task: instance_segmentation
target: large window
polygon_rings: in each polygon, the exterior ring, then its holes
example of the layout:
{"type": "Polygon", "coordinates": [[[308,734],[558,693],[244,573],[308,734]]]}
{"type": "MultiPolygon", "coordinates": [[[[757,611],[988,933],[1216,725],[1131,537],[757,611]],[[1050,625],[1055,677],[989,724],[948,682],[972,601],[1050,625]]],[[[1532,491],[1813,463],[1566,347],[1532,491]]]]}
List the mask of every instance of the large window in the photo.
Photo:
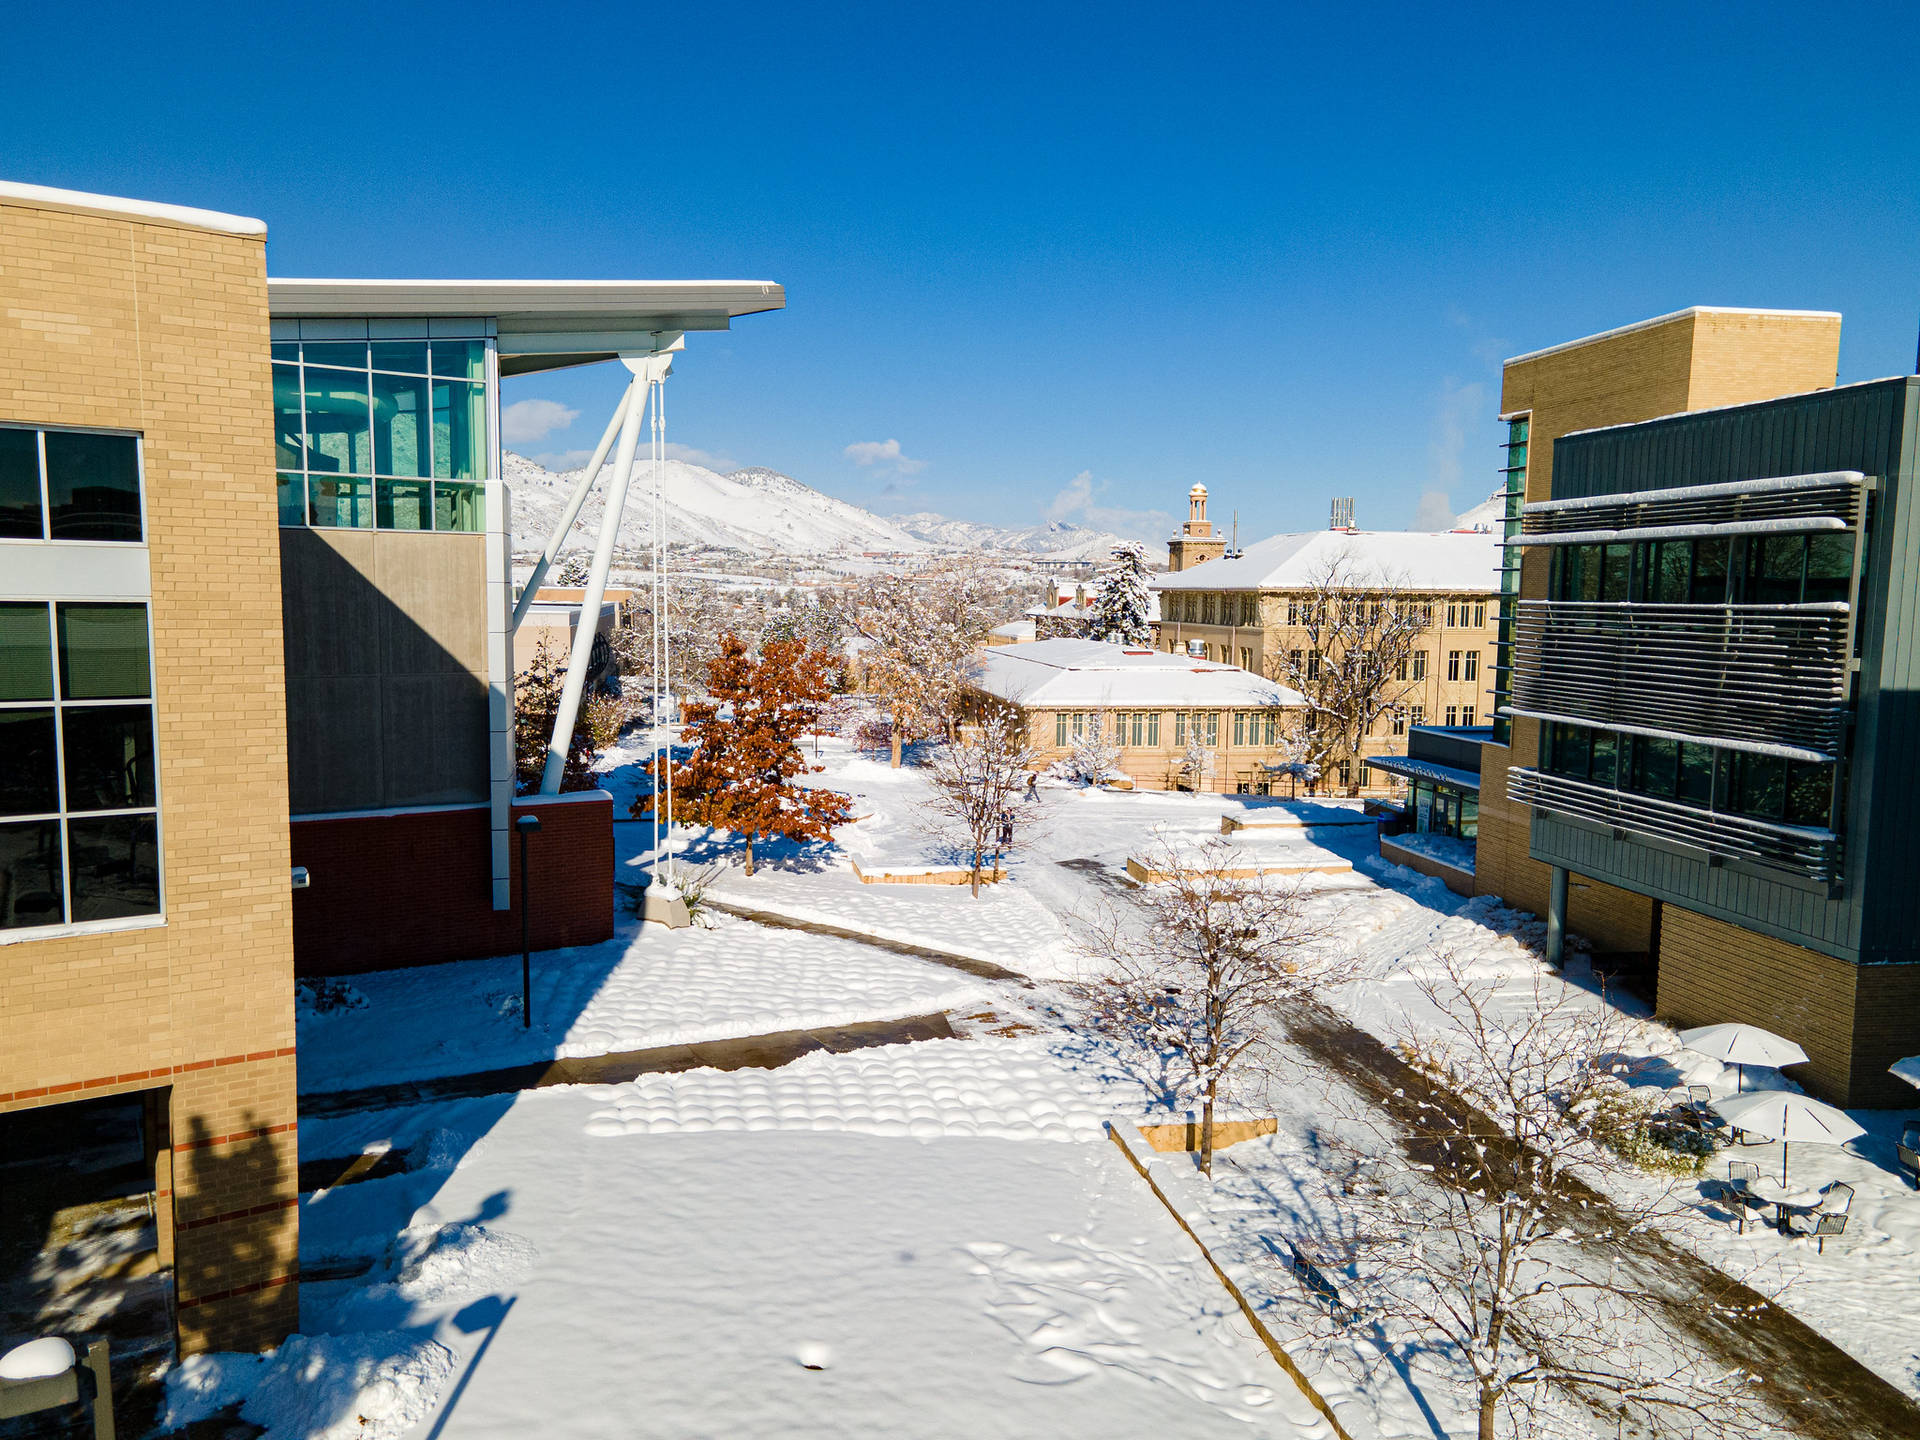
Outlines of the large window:
{"type": "Polygon", "coordinates": [[[488,466],[484,340],[277,341],[273,343],[276,456],[281,524],[337,528],[474,531],[484,528],[484,487],[488,466]]]}
{"type": "Polygon", "coordinates": [[[1664,604],[1791,604],[1844,602],[1849,598],[1854,550],[1853,535],[1841,532],[1760,536],[1558,547],[1553,557],[1550,596],[1567,601],[1641,601],[1664,604]]]}
{"type": "Polygon", "coordinates": [[[1815,828],[1827,828],[1833,803],[1836,766],[1829,762],[1807,762],[1661,737],[1637,736],[1560,723],[1542,725],[1541,766],[1547,771],[1604,786],[1678,802],[1702,810],[1815,828]]]}
{"type": "Polygon", "coordinates": [[[143,604],[8,602],[0,603],[0,930],[99,921],[160,913],[160,873],[157,783],[147,607],[143,604]]]}
{"type": "Polygon", "coordinates": [[[0,426],[0,539],[74,541],[139,542],[144,539],[139,442],[136,436],[121,433],[0,426]]]}

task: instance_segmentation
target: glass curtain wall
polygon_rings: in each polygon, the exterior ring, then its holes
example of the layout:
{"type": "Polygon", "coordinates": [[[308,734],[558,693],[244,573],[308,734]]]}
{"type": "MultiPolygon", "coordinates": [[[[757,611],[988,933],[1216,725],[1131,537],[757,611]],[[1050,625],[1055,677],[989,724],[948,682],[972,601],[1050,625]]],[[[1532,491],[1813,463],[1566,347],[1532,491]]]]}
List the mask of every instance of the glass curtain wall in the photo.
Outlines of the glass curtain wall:
{"type": "Polygon", "coordinates": [[[272,346],[280,524],[359,529],[478,531],[484,527],[484,483],[488,472],[484,340],[276,341],[272,346]]]}
{"type": "MultiPolygon", "coordinates": [[[[1520,583],[1521,552],[1515,548],[1503,549],[1500,573],[1500,593],[1497,603],[1496,649],[1493,673],[1491,713],[1494,743],[1510,744],[1510,722],[1504,711],[1511,697],[1512,634],[1520,583]]],[[[1525,502],[1530,416],[1509,421],[1509,434],[1505,443],[1506,462],[1502,469],[1504,484],[1503,539],[1512,543],[1521,531],[1521,512],[1525,502]]]]}

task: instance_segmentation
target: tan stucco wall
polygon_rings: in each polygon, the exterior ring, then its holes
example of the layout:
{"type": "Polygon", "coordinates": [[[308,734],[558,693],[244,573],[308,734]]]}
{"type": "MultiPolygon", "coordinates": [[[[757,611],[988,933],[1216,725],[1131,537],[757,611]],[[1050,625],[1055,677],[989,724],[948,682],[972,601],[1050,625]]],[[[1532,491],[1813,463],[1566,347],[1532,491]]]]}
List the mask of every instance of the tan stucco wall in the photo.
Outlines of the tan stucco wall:
{"type": "Polygon", "coordinates": [[[174,1166],[161,1196],[163,1238],[181,1218],[176,1276],[180,1331],[188,1348],[270,1344],[297,1319],[294,1033],[284,689],[264,250],[262,239],[0,200],[0,418],[18,422],[136,429],[144,435],[165,914],[160,926],[0,944],[0,1111],[119,1091],[170,1087],[174,1166]]]}

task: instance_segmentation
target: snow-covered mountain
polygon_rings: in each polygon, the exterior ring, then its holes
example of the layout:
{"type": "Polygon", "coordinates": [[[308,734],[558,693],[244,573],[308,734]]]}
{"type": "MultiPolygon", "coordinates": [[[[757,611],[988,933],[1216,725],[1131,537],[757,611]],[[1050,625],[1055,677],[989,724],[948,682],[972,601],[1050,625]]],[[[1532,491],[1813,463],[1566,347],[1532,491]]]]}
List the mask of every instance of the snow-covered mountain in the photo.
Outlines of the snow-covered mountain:
{"type": "Polygon", "coordinates": [[[1035,558],[1102,562],[1108,559],[1113,546],[1122,542],[1122,536],[1058,521],[1023,527],[1004,527],[947,518],[931,511],[891,517],[892,523],[915,537],[942,547],[1024,554],[1035,558]]]}
{"type": "MultiPolygon", "coordinates": [[[[931,512],[884,518],[851,503],[830,497],[778,471],[755,466],[723,474],[689,462],[668,460],[661,473],[666,537],[669,544],[688,544],[760,554],[841,554],[880,551],[919,553],[970,551],[1055,560],[1104,561],[1121,537],[1060,521],[1011,528],[951,519],[931,512]]],[[[518,454],[507,452],[504,475],[511,492],[515,550],[534,550],[544,544],[582,472],[555,473],[518,454]]],[[[620,547],[631,552],[651,545],[651,478],[644,459],[635,475],[620,530],[620,547]]],[[[605,476],[576,523],[573,546],[590,545],[603,513],[605,476]]]]}
{"type": "MultiPolygon", "coordinates": [[[[670,460],[663,465],[661,481],[666,543],[699,545],[755,553],[803,554],[929,550],[928,543],[858,506],[830,497],[773,470],[754,468],[725,475],[689,462],[670,460]]],[[[544,542],[581,477],[579,471],[556,474],[523,457],[508,451],[504,476],[513,494],[512,515],[516,550],[538,549],[544,542]]],[[[619,532],[621,549],[637,550],[651,545],[651,473],[644,460],[636,469],[619,532]]],[[[604,510],[603,496],[608,477],[603,476],[576,523],[574,544],[590,544],[604,510]]]]}

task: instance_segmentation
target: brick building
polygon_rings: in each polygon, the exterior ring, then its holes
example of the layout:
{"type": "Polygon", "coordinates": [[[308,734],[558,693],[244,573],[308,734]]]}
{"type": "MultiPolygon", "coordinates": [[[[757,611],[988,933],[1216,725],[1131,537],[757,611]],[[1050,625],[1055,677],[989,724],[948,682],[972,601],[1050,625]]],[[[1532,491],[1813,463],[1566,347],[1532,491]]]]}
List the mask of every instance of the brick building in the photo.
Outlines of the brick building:
{"type": "MultiPolygon", "coordinates": [[[[1362,531],[1352,527],[1349,501],[1337,529],[1269,537],[1231,555],[1192,548],[1209,539],[1204,487],[1195,486],[1191,501],[1196,516],[1168,546],[1174,573],[1156,578],[1155,644],[1164,651],[1203,658],[1299,687],[1299,674],[1316,663],[1306,618],[1309,607],[1330,594],[1326,583],[1336,570],[1369,598],[1414,607],[1424,627],[1404,674],[1393,682],[1394,707],[1363,745],[1361,754],[1338,763],[1358,763],[1360,788],[1375,793],[1391,786],[1391,776],[1366,764],[1369,758],[1400,753],[1408,728],[1425,724],[1472,728],[1486,718],[1494,643],[1501,538],[1490,529],[1469,529],[1439,533],[1362,531]]],[[[1327,779],[1343,790],[1348,782],[1337,773],[1327,779]]]]}
{"type": "MultiPolygon", "coordinates": [[[[180,1351],[270,1346],[298,1323],[295,977],[506,952],[518,946],[516,817],[532,810],[543,822],[530,854],[535,945],[583,944],[612,934],[611,797],[514,795],[509,497],[502,481],[498,385],[503,376],[679,348],[683,334],[784,304],[780,287],[760,282],[526,282],[269,280],[259,220],[0,182],[0,1150],[37,1155],[32,1203],[10,1190],[0,1228],[47,1219],[31,1205],[87,1201],[95,1137],[111,1135],[113,1202],[133,1202],[152,1242],[121,1268],[165,1287],[159,1305],[180,1351]]],[[[3,1312],[0,1337],[35,1322],[3,1312]]]]}
{"type": "MultiPolygon", "coordinates": [[[[1518,536],[1522,505],[1552,498],[1556,440],[1571,433],[1833,386],[1837,369],[1840,317],[1833,313],[1694,307],[1515,357],[1503,367],[1502,419],[1508,426],[1504,483],[1508,535],[1518,536]]],[[[1492,666],[1487,716],[1495,727],[1480,773],[1476,867],[1478,889],[1544,915],[1549,908],[1551,871],[1529,854],[1531,809],[1508,799],[1507,772],[1535,764],[1539,746],[1539,724],[1525,716],[1506,716],[1507,645],[1502,643],[1492,666]]],[[[1650,898],[1576,872],[1567,879],[1566,923],[1621,969],[1645,964],[1653,948],[1654,908],[1650,898]]],[[[1547,553],[1513,550],[1502,569],[1500,605],[1508,609],[1547,597],[1550,563],[1547,553]]],[[[1509,640],[1513,615],[1501,615],[1501,641],[1509,640]]]]}
{"type": "Polygon", "coordinates": [[[1007,707],[1017,714],[1042,766],[1066,758],[1082,736],[1105,736],[1117,749],[1117,768],[1140,789],[1194,789],[1228,793],[1269,793],[1274,766],[1286,758],[1285,739],[1303,715],[1298,693],[1231,665],[1084,639],[1060,638],[988,647],[975,656],[971,677],[975,714],[981,706],[1007,707]],[[1198,771],[1190,762],[1190,753],[1199,756],[1198,771]]]}

